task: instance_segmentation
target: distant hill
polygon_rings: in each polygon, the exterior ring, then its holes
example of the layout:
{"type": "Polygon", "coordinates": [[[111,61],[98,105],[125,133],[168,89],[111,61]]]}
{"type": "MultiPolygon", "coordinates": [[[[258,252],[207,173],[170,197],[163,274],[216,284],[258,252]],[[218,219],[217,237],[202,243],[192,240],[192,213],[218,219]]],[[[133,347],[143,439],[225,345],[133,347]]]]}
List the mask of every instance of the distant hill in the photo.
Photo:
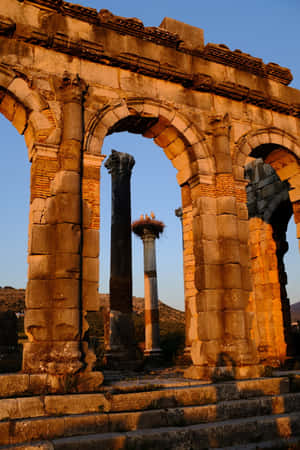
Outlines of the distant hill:
{"type": "Polygon", "coordinates": [[[23,312],[25,307],[25,289],[16,289],[10,286],[6,286],[4,287],[0,287],[0,311],[4,311],[11,310],[17,312],[23,312]]]}
{"type": "MultiPolygon", "coordinates": [[[[7,285],[6,287],[0,287],[0,311],[4,311],[11,310],[17,312],[23,312],[25,307],[25,289],[16,289],[7,285]]],[[[160,309],[160,319],[163,321],[171,321],[177,322],[184,323],[184,312],[171,307],[160,301],[159,307],[160,309]]],[[[139,316],[143,315],[144,311],[144,299],[137,297],[133,297],[133,304],[134,312],[139,316]]],[[[100,305],[101,309],[108,306],[109,296],[108,294],[98,294],[100,297],[100,305]]]]}

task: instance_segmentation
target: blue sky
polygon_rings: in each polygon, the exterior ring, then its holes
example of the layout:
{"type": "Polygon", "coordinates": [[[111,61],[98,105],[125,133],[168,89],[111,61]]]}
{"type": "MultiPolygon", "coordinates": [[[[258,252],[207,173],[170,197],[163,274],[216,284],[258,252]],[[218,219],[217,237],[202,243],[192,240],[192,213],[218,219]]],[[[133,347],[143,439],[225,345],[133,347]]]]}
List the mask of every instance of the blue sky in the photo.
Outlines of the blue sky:
{"type": "MultiPolygon", "coordinates": [[[[238,48],[257,57],[261,57],[266,62],[274,62],[290,68],[294,76],[292,86],[300,89],[299,27],[300,19],[300,0],[253,0],[249,2],[234,0],[213,0],[209,1],[193,0],[180,1],[174,0],[152,0],[148,2],[134,0],[126,2],[118,0],[82,0],[79,4],[100,10],[105,8],[120,16],[137,17],[143,21],[146,26],[159,26],[165,15],[204,29],[205,42],[223,43],[233,50],[238,48]]],[[[158,219],[164,221],[166,225],[165,233],[157,243],[157,257],[159,284],[159,297],[169,304],[184,309],[183,290],[180,221],[174,214],[174,209],[180,205],[180,193],[176,180],[176,172],[161,150],[151,140],[135,135],[121,133],[107,137],[104,144],[103,153],[108,155],[112,148],[133,154],[137,160],[132,177],[132,218],[136,219],[143,213],[155,212],[158,219]]],[[[25,287],[27,272],[26,260],[30,173],[30,166],[23,137],[19,135],[9,122],[1,115],[0,126],[2,145],[2,158],[0,184],[1,219],[0,226],[0,245],[2,257],[0,263],[0,286],[10,285],[17,287],[25,287]]],[[[108,292],[109,264],[110,192],[110,177],[103,167],[101,189],[101,232],[100,291],[108,292]]],[[[289,237],[290,251],[285,259],[289,278],[289,295],[292,301],[300,300],[300,293],[297,286],[299,261],[298,246],[295,236],[295,227],[292,219],[289,226],[289,237]]],[[[143,296],[143,275],[142,242],[133,235],[133,261],[134,295],[143,296]]]]}

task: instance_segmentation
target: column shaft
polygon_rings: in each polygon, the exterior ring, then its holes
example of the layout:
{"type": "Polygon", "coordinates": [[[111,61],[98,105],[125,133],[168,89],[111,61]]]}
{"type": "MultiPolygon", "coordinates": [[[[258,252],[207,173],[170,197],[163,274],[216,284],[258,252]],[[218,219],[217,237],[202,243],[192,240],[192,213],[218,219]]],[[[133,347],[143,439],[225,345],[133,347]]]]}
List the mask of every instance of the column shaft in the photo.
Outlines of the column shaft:
{"type": "Polygon", "coordinates": [[[160,340],[159,317],[159,307],[157,285],[156,260],[155,239],[155,235],[147,235],[143,237],[144,253],[144,286],[145,308],[145,355],[150,355],[153,353],[160,353],[160,340]]]}
{"type": "Polygon", "coordinates": [[[106,336],[106,360],[109,365],[113,365],[119,361],[133,361],[135,358],[135,348],[134,329],[132,315],[132,260],[131,237],[131,198],[130,185],[131,171],[135,162],[133,157],[125,153],[117,152],[113,150],[111,155],[104,165],[109,171],[112,176],[112,198],[111,221],[111,252],[110,275],[110,297],[109,328],[108,336],[106,336]]]}

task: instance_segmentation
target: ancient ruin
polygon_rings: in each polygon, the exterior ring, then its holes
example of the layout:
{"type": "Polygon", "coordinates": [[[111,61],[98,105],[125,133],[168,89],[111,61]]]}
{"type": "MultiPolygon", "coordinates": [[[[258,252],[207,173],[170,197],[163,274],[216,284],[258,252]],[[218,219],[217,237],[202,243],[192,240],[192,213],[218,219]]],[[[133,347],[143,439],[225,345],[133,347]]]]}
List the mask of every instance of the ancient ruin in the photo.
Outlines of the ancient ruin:
{"type": "MultiPolygon", "coordinates": [[[[177,180],[182,192],[186,331],[192,363],[185,376],[200,378],[224,371],[237,378],[259,376],[266,361],[280,362],[286,356],[288,317],[284,293],[282,257],[285,251],[284,232],[270,208],[262,215],[259,210],[248,217],[246,188],[249,178],[248,164],[259,159],[269,164],[288,189],[283,196],[289,199],[286,215],[293,213],[296,224],[300,219],[299,145],[300,125],[300,91],[287,86],[293,78],[289,70],[219,44],[204,44],[203,31],[166,17],[159,27],[145,27],[140,20],[118,17],[106,10],[99,11],[58,0],[9,0],[0,3],[1,63],[0,67],[1,111],[25,139],[31,164],[31,194],[29,240],[29,269],[26,299],[25,326],[29,341],[23,349],[23,374],[47,374],[56,377],[91,372],[94,357],[88,345],[86,312],[98,310],[99,251],[100,169],[103,159],[101,148],[106,135],[126,130],[153,139],[178,171],[177,180]],[[262,291],[267,300],[261,303],[262,291]]],[[[122,303],[115,309],[127,315],[129,308],[122,303]]]]}
{"type": "MultiPolygon", "coordinates": [[[[6,446],[43,441],[39,449],[90,448],[177,448],[183,441],[186,448],[208,448],[237,445],[277,438],[289,439],[299,432],[300,412],[299,376],[252,379],[267,373],[265,366],[277,367],[291,353],[289,307],[283,256],[287,248],[285,238],[286,225],[292,214],[300,237],[300,91],[288,86],[293,78],[289,70],[221,44],[205,43],[202,30],[166,17],[158,27],[145,27],[139,19],[119,17],[106,10],[86,8],[60,0],[1,0],[0,8],[0,111],[24,137],[31,166],[31,188],[28,257],[29,266],[25,311],[25,331],[28,337],[23,349],[22,373],[0,375],[0,446],[6,446]],[[89,345],[87,313],[99,310],[100,169],[105,156],[100,153],[105,136],[122,131],[137,133],[154,140],[177,170],[177,179],[182,195],[182,210],[186,343],[191,360],[183,375],[197,380],[184,384],[147,385],[144,392],[133,392],[132,385],[118,387],[119,391],[102,391],[103,373],[92,369],[96,357],[89,345]],[[222,381],[230,379],[231,383],[198,385],[201,378],[222,381]],[[223,421],[207,427],[194,425],[208,421],[223,421]],[[91,442],[88,433],[98,433],[91,442]]],[[[110,324],[121,322],[126,328],[126,342],[131,341],[131,271],[121,272],[121,256],[112,245],[110,324]]],[[[123,183],[128,187],[133,160],[119,153],[113,153],[106,165],[111,172],[113,185],[123,183]]],[[[124,335],[112,326],[106,354],[119,353],[126,361],[132,357],[121,345],[124,335]]],[[[121,215],[112,225],[112,240],[123,240],[122,233],[130,232],[130,222],[121,215]]],[[[119,213],[115,205],[113,209],[114,219],[119,213]]]]}
{"type": "Polygon", "coordinates": [[[131,198],[130,181],[132,169],[134,167],[135,161],[131,155],[113,150],[105,165],[112,177],[111,249],[110,295],[109,320],[108,335],[106,341],[106,359],[107,364],[120,366],[121,362],[125,363],[135,360],[135,354],[134,327],[132,319],[132,259],[131,236],[131,198]]]}
{"type": "Polygon", "coordinates": [[[143,242],[144,260],[144,287],[145,309],[145,345],[144,356],[153,360],[161,358],[160,338],[159,315],[159,302],[157,284],[156,253],[155,241],[163,231],[164,225],[163,223],[155,219],[155,215],[152,213],[150,218],[147,214],[144,218],[143,214],[139,220],[134,222],[132,225],[132,229],[135,234],[140,237],[143,242]]]}

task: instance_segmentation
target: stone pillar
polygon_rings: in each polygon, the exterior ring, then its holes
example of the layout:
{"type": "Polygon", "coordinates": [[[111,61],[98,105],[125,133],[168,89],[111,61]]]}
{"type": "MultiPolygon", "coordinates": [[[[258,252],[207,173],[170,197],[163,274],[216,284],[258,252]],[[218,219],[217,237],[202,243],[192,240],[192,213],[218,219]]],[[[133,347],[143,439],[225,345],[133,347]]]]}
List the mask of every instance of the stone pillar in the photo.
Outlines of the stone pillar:
{"type": "MultiPolygon", "coordinates": [[[[187,320],[185,320],[185,347],[183,357],[183,362],[187,364],[191,364],[191,345],[189,337],[189,333],[188,331],[189,325],[187,320]]],[[[175,210],[175,214],[179,219],[181,223],[182,239],[182,249],[184,253],[184,247],[183,226],[183,209],[184,208],[180,207],[175,210]]],[[[185,289],[184,288],[185,306],[185,317],[187,313],[187,304],[186,300],[185,289]]]]}
{"type": "Polygon", "coordinates": [[[144,254],[144,287],[145,309],[145,348],[144,353],[145,357],[152,359],[159,359],[161,355],[160,340],[159,313],[159,306],[157,286],[156,255],[155,240],[163,230],[164,226],[163,223],[155,220],[153,214],[153,219],[149,219],[146,215],[146,219],[142,218],[138,221],[134,222],[132,226],[133,232],[139,236],[143,240],[144,254]]]}
{"type": "Polygon", "coordinates": [[[108,365],[112,365],[129,362],[135,360],[135,348],[134,329],[132,315],[132,259],[131,236],[131,206],[130,183],[132,169],[135,163],[134,158],[130,155],[112,150],[112,153],[105,163],[105,165],[112,177],[112,198],[111,221],[111,250],[110,295],[109,330],[109,336],[106,336],[106,361],[108,365]]]}
{"type": "Polygon", "coordinates": [[[31,157],[32,163],[32,173],[31,186],[32,192],[29,234],[29,278],[26,301],[25,329],[30,341],[24,345],[23,368],[25,372],[37,373],[44,372],[59,376],[74,374],[85,367],[84,354],[82,346],[82,294],[82,260],[81,256],[82,236],[81,186],[83,121],[83,92],[85,88],[78,76],[73,78],[65,74],[60,90],[57,94],[62,104],[63,121],[62,140],[60,147],[54,148],[41,143],[34,147],[31,157]]]}
{"type": "Polygon", "coordinates": [[[242,260],[241,247],[245,244],[247,248],[249,238],[247,216],[244,216],[244,206],[247,214],[245,183],[239,185],[233,176],[230,146],[230,128],[229,117],[215,117],[211,123],[216,170],[215,182],[209,186],[198,181],[196,177],[189,182],[193,207],[193,228],[195,263],[195,286],[198,291],[195,307],[196,311],[192,311],[192,318],[197,327],[192,336],[191,354],[194,366],[185,372],[186,376],[196,377],[207,376],[219,377],[230,376],[238,378],[258,376],[260,369],[257,365],[257,354],[251,338],[247,308],[251,289],[250,264],[247,255],[242,260]]]}

